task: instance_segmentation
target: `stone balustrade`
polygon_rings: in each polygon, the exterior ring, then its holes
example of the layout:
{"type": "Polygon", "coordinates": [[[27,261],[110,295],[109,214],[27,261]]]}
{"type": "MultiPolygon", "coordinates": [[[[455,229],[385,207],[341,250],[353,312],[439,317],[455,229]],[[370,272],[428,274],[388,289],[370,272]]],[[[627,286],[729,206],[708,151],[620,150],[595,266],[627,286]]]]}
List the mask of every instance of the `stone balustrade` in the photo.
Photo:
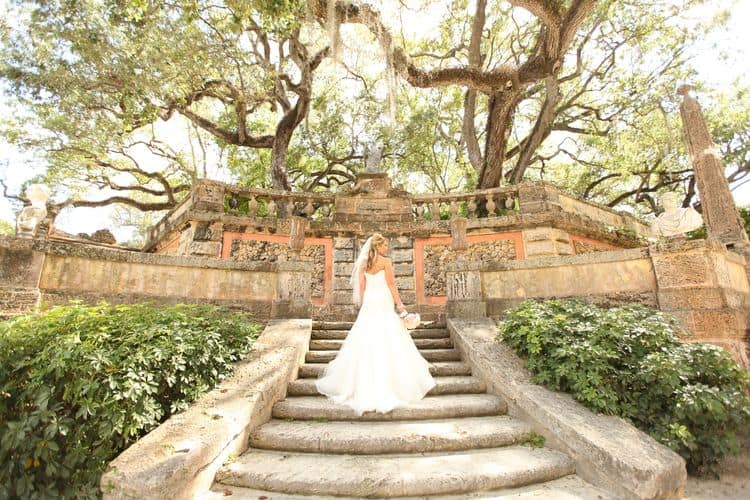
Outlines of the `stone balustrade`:
{"type": "Polygon", "coordinates": [[[415,221],[432,220],[438,220],[442,218],[453,218],[457,216],[463,216],[470,219],[494,217],[512,211],[520,211],[517,185],[509,188],[500,188],[481,190],[466,193],[414,195],[411,199],[415,221]]]}
{"type": "Polygon", "coordinates": [[[234,186],[226,186],[224,212],[233,215],[242,215],[250,217],[287,217],[295,215],[300,215],[315,220],[331,220],[335,209],[335,195],[331,193],[319,193],[289,192],[248,188],[242,188],[234,186]]]}

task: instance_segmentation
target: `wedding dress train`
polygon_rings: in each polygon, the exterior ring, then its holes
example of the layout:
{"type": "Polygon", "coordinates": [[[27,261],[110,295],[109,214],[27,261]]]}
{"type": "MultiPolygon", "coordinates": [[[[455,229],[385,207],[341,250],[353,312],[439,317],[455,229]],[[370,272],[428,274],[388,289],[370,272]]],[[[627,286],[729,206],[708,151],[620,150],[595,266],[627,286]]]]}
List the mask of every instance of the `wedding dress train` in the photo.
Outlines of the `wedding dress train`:
{"type": "Polygon", "coordinates": [[[316,384],[319,393],[327,396],[337,403],[349,406],[359,415],[367,411],[388,412],[395,408],[422,399],[436,383],[429,372],[429,364],[420,354],[398,315],[394,311],[394,301],[385,279],[385,271],[382,270],[372,275],[365,272],[366,285],[360,311],[336,358],[330,362],[316,384]]]}

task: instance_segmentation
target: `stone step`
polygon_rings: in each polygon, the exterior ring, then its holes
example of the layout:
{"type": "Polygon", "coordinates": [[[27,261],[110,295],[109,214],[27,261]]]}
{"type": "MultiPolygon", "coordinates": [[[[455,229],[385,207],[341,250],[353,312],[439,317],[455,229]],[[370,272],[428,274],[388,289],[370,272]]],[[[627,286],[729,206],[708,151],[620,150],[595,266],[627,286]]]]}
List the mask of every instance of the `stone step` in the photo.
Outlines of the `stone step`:
{"type": "MultiPolygon", "coordinates": [[[[486,390],[486,386],[480,379],[470,376],[450,376],[446,377],[435,377],[437,385],[429,391],[428,395],[461,394],[471,394],[484,393],[486,390]]],[[[319,394],[315,385],[317,379],[309,378],[300,378],[289,383],[287,394],[290,396],[310,396],[319,394]]]]}
{"type": "Polygon", "coordinates": [[[488,394],[461,394],[457,395],[429,396],[419,401],[393,410],[387,413],[367,412],[360,416],[352,409],[344,405],[336,404],[329,399],[321,396],[311,396],[289,397],[274,404],[272,414],[274,418],[284,419],[307,420],[385,421],[402,420],[411,420],[487,416],[504,414],[507,410],[507,406],[504,400],[496,396],[488,394]]]}
{"type": "MultiPolygon", "coordinates": [[[[413,339],[423,338],[449,338],[449,334],[447,330],[443,328],[421,328],[408,331],[413,339]]],[[[317,340],[329,339],[334,340],[341,340],[345,339],[350,329],[334,329],[326,330],[320,329],[312,331],[312,339],[317,340]]]]}
{"type": "Polygon", "coordinates": [[[256,429],[250,436],[249,446],[254,448],[314,453],[358,454],[416,453],[465,450],[508,446],[523,440],[532,430],[528,424],[509,416],[474,417],[437,420],[382,422],[353,422],[347,421],[329,422],[272,420],[256,429]]]}
{"type": "MultiPolygon", "coordinates": [[[[450,338],[441,338],[437,339],[431,338],[418,338],[412,340],[418,349],[449,349],[454,347],[450,338]]],[[[339,350],[345,340],[332,340],[326,339],[324,340],[311,340],[309,346],[311,350],[339,350]]]]}
{"type": "MultiPolygon", "coordinates": [[[[492,499],[497,500],[606,500],[615,498],[606,492],[588,483],[576,475],[570,475],[557,479],[515,488],[488,491],[468,492],[458,495],[430,495],[430,500],[492,499]]],[[[270,500],[299,500],[303,499],[328,500],[341,500],[341,497],[331,496],[305,496],[272,492],[265,490],[259,490],[219,484],[215,483],[210,492],[206,496],[202,496],[200,500],[223,500],[230,494],[233,500],[256,500],[264,496],[270,500]]],[[[403,497],[396,497],[402,500],[424,500],[424,497],[403,497]]]]}
{"type": "Polygon", "coordinates": [[[238,459],[219,470],[215,479],[222,484],[280,492],[306,495],[371,496],[387,497],[460,493],[482,490],[515,487],[556,479],[573,473],[575,469],[573,461],[561,453],[547,449],[514,446],[501,448],[437,454],[403,455],[347,455],[301,454],[250,449],[238,459]]]}
{"type": "MultiPolygon", "coordinates": [[[[452,349],[420,349],[419,352],[427,361],[460,361],[461,359],[459,351],[452,349]]],[[[305,360],[306,363],[327,363],[333,360],[339,352],[335,351],[317,351],[311,350],[306,353],[305,360]]]]}
{"type": "MultiPolygon", "coordinates": [[[[430,363],[430,373],[434,376],[469,376],[472,372],[470,364],[462,362],[450,361],[448,362],[436,362],[430,363]]],[[[327,366],[325,363],[309,363],[300,366],[298,374],[299,378],[319,378],[327,366]]]]}
{"type": "MultiPolygon", "coordinates": [[[[343,330],[348,331],[353,325],[354,321],[327,321],[313,320],[313,330],[343,330]]],[[[423,318],[422,324],[416,329],[445,329],[446,325],[445,321],[430,321],[423,318]]]]}

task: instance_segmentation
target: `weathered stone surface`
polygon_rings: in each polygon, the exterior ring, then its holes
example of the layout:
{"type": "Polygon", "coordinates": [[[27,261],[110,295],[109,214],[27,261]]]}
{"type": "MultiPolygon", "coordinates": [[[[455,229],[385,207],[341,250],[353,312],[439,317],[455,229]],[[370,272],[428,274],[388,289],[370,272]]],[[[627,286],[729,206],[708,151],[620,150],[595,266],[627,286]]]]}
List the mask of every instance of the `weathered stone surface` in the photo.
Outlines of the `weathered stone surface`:
{"type": "Polygon", "coordinates": [[[396,285],[398,290],[415,290],[415,281],[414,277],[396,277],[395,279],[396,285]]]}
{"type": "MultiPolygon", "coordinates": [[[[426,245],[424,249],[423,262],[424,288],[426,296],[447,296],[445,271],[457,261],[457,254],[448,245],[426,245]]],[[[470,242],[467,250],[463,252],[462,259],[472,262],[495,262],[516,259],[516,252],[513,240],[505,239],[495,240],[470,242]]]]}
{"type": "Polygon", "coordinates": [[[287,383],[294,379],[309,338],[312,324],[310,320],[287,320],[269,323],[248,357],[237,365],[235,372],[215,389],[203,396],[185,411],[175,415],[126,450],[112,462],[100,481],[104,499],[192,499],[197,494],[209,489],[218,469],[230,456],[242,453],[246,449],[248,434],[269,419],[273,403],[284,397],[287,383]]]}
{"type": "Polygon", "coordinates": [[[494,395],[482,394],[472,394],[468,395],[448,395],[427,397],[417,402],[397,408],[388,413],[366,412],[359,417],[354,410],[346,406],[336,404],[324,397],[290,397],[274,405],[273,414],[274,418],[284,419],[291,418],[299,420],[314,420],[318,419],[371,421],[413,420],[444,418],[451,418],[458,414],[466,417],[498,415],[505,413],[506,405],[502,399],[494,395]]]}
{"type": "Polygon", "coordinates": [[[525,246],[526,258],[528,259],[540,257],[562,255],[572,255],[573,251],[569,243],[565,243],[557,241],[546,240],[544,241],[538,241],[526,242],[525,246]]]}
{"type": "Polygon", "coordinates": [[[35,250],[33,240],[25,239],[7,238],[0,235],[0,286],[27,288],[37,288],[45,257],[44,253],[35,250]]]}
{"type": "Polygon", "coordinates": [[[333,257],[335,262],[339,263],[348,262],[353,263],[355,258],[354,254],[353,249],[334,249],[333,257]]]}
{"type": "Polygon", "coordinates": [[[327,422],[274,420],[255,430],[250,437],[250,446],[259,449],[278,449],[314,453],[378,454],[385,453],[416,453],[465,450],[506,446],[517,443],[531,432],[530,426],[516,419],[506,416],[490,416],[436,420],[392,422],[327,422]]]}
{"type": "Polygon", "coordinates": [[[497,449],[410,456],[368,456],[301,454],[297,455],[257,450],[244,455],[221,470],[217,477],[223,484],[284,492],[292,485],[296,493],[309,495],[374,496],[427,495],[442,493],[457,493],[491,488],[512,487],[559,478],[574,472],[573,463],[565,455],[549,450],[524,447],[509,447],[497,449]],[[395,476],[400,481],[392,481],[395,476]]]}
{"type": "Polygon", "coordinates": [[[336,277],[333,281],[333,291],[347,291],[351,293],[352,285],[349,277],[336,277]]]}
{"type": "MultiPolygon", "coordinates": [[[[619,258],[609,260],[604,258],[605,253],[542,259],[535,265],[536,259],[517,264],[505,263],[503,271],[487,271],[482,273],[484,296],[487,301],[503,299],[520,299],[540,297],[567,297],[594,296],[615,293],[652,293],[656,288],[656,282],[651,261],[647,258],[640,257],[640,252],[624,255],[619,252],[610,252],[617,254],[619,258]]],[[[498,269],[500,265],[494,265],[489,269],[498,269]]]]}
{"type": "Polygon", "coordinates": [[[573,245],[575,249],[575,254],[577,255],[590,253],[611,251],[612,249],[609,245],[597,242],[587,241],[577,239],[573,241],[573,245]]]}
{"type": "Polygon", "coordinates": [[[351,263],[334,263],[333,267],[334,271],[334,276],[339,277],[349,277],[351,276],[353,264],[351,263]]]}
{"type": "MultiPolygon", "coordinates": [[[[599,294],[566,296],[566,298],[583,300],[601,307],[610,308],[615,307],[619,307],[631,304],[640,304],[649,307],[658,308],[658,303],[655,291],[645,291],[641,292],[612,292],[599,294]]],[[[502,318],[507,310],[518,305],[526,299],[522,298],[504,298],[502,299],[490,299],[486,301],[487,309],[487,316],[495,318],[502,318]]],[[[550,298],[548,299],[560,298],[554,295],[547,297],[534,297],[538,299],[550,298]]]]}
{"type": "MultiPolygon", "coordinates": [[[[420,338],[412,337],[413,341],[417,348],[422,349],[445,349],[452,348],[452,342],[449,337],[439,338],[420,338]]],[[[343,344],[344,340],[330,339],[317,339],[313,338],[310,343],[310,350],[339,350],[343,344]]]]}
{"type": "Polygon", "coordinates": [[[529,229],[523,231],[523,238],[526,243],[542,241],[556,241],[568,244],[570,240],[568,233],[559,229],[548,227],[537,227],[539,228],[529,229]]]}
{"type": "Polygon", "coordinates": [[[395,249],[390,251],[390,255],[393,263],[409,263],[413,262],[413,249],[407,249],[395,250],[395,249]]]}
{"type": "Polygon", "coordinates": [[[403,263],[399,264],[393,264],[394,274],[396,277],[407,276],[414,276],[414,267],[413,263],[403,263]]]}
{"type": "Polygon", "coordinates": [[[221,242],[207,241],[192,241],[188,247],[188,254],[191,255],[196,256],[219,257],[221,254],[222,244],[221,242]]]}
{"type": "Polygon", "coordinates": [[[531,383],[531,375],[523,366],[523,362],[504,344],[496,341],[497,329],[491,320],[449,320],[448,324],[452,337],[474,369],[475,373],[488,383],[489,392],[500,395],[509,401],[510,414],[532,424],[535,430],[546,437],[548,445],[566,452],[575,460],[577,474],[599,487],[612,492],[619,497],[644,499],[659,498],[680,498],[686,481],[685,463],[681,457],[619,418],[593,414],[566,394],[555,392],[531,383]]]}
{"type": "MultiPolygon", "coordinates": [[[[47,255],[41,277],[39,287],[43,292],[90,293],[105,295],[129,295],[164,297],[183,297],[187,299],[269,301],[275,297],[276,287],[276,277],[274,272],[247,272],[243,270],[198,268],[187,269],[175,266],[140,263],[124,263],[115,261],[76,257],[67,257],[56,255],[47,255]]],[[[171,259],[167,256],[158,256],[164,259],[171,259]]]]}
{"type": "MultiPolygon", "coordinates": [[[[233,239],[231,243],[230,259],[238,262],[247,261],[265,262],[294,261],[294,253],[287,243],[278,243],[270,241],[233,239]]],[[[300,254],[300,260],[307,262],[311,262],[313,266],[312,270],[311,293],[313,297],[320,297],[324,296],[325,278],[325,249],[323,245],[317,244],[306,244],[300,254]]]]}
{"type": "MultiPolygon", "coordinates": [[[[569,475],[562,478],[521,487],[478,492],[468,492],[457,495],[443,495],[436,497],[445,500],[483,499],[506,500],[531,500],[561,499],[580,500],[607,500],[614,498],[603,490],[595,487],[575,475],[569,475]]],[[[229,487],[218,484],[201,500],[225,500],[227,490],[232,492],[232,500],[256,500],[261,497],[273,498],[273,500],[300,500],[300,496],[239,487],[229,487]]],[[[340,500],[341,497],[322,496],[316,495],[316,500],[340,500]]],[[[404,500],[409,499],[416,500],[424,497],[398,497],[404,500]]]]}
{"type": "Polygon", "coordinates": [[[354,238],[334,238],[334,249],[347,249],[354,250],[354,238]]]}

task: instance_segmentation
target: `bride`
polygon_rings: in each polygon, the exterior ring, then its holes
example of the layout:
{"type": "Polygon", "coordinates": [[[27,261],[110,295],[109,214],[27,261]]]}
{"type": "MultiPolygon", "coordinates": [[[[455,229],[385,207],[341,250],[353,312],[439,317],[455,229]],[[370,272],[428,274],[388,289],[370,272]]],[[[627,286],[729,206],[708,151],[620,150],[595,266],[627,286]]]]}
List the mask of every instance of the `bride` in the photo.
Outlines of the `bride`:
{"type": "Polygon", "coordinates": [[[368,411],[388,412],[397,407],[421,400],[436,383],[429,372],[429,364],[420,354],[403,323],[394,310],[395,303],[400,313],[405,311],[396,286],[391,262],[385,255],[388,249],[388,242],[382,235],[375,233],[365,242],[354,265],[352,273],[353,299],[356,304],[361,305],[358,315],[336,358],[330,362],[316,384],[319,393],[327,396],[337,403],[350,406],[359,416],[368,411]]]}

